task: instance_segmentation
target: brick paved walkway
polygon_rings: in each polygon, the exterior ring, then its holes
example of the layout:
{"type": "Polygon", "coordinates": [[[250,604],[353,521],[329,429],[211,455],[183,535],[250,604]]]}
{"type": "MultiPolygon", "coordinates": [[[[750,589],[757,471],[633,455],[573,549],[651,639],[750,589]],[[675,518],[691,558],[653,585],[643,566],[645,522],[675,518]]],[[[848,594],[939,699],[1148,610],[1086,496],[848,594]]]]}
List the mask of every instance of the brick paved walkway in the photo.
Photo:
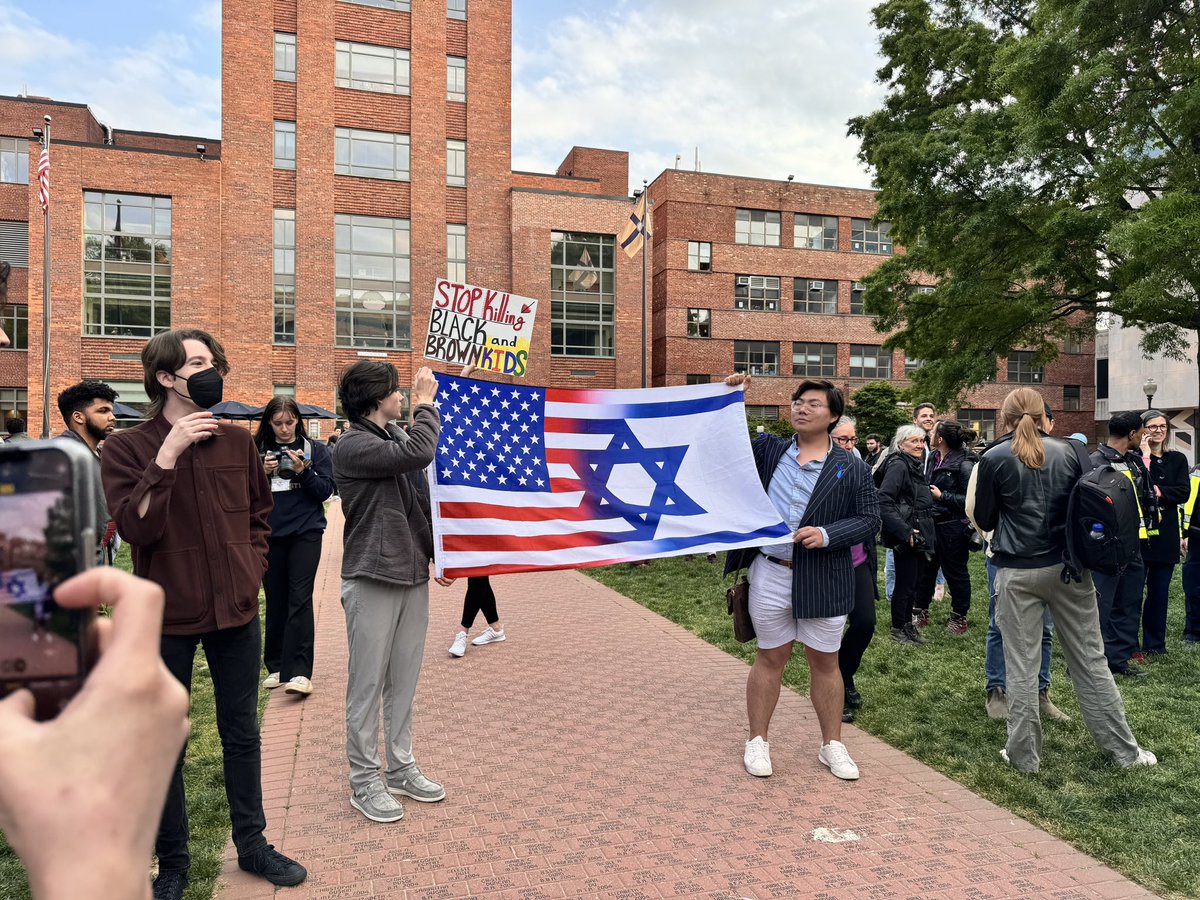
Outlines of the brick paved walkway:
{"type": "MultiPolygon", "coordinates": [[[[448,797],[438,805],[406,801],[403,822],[373,824],[349,807],[344,750],[345,634],[338,592],[341,516],[333,511],[318,587],[315,693],[303,702],[276,692],[269,700],[264,728],[264,786],[269,840],[307,865],[311,875],[303,887],[279,890],[280,898],[605,897],[844,898],[1153,897],[1094,860],[873,738],[848,727],[844,737],[863,773],[859,783],[838,782],[817,760],[820,733],[807,699],[785,690],[772,726],[773,778],[752,779],[742,769],[746,665],[577,572],[504,577],[495,583],[508,640],[453,659],[445,652],[457,627],[464,587],[432,588],[430,632],[415,714],[415,753],[425,771],[445,784],[448,797]]],[[[217,895],[222,900],[270,897],[270,885],[239,872],[230,847],[217,895]]]]}

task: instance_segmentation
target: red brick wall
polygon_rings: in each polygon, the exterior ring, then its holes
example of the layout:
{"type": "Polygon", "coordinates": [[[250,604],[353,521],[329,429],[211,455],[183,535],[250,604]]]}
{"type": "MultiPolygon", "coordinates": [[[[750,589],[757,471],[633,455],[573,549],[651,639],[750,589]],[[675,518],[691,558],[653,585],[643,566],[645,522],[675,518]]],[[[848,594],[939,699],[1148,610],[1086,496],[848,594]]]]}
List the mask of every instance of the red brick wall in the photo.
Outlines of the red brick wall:
{"type": "Polygon", "coordinates": [[[599,187],[597,193],[618,196],[628,195],[628,152],[575,146],[571,150],[557,169],[557,175],[598,179],[599,187]]]}
{"type": "Polygon", "coordinates": [[[196,153],[196,147],[199,143],[205,146],[205,154],[207,158],[219,158],[221,147],[219,139],[194,136],[179,136],[129,131],[113,130],[114,145],[126,148],[136,148],[190,154],[196,153]]]}
{"type": "MultiPolygon", "coordinates": [[[[103,132],[98,121],[87,106],[82,104],[58,102],[41,98],[28,98],[0,96],[0,135],[28,138],[33,143],[32,129],[44,127],[43,117],[49,114],[52,118],[51,135],[52,143],[57,140],[102,143],[103,132]]],[[[36,163],[36,151],[31,151],[31,163],[36,163]]]]}

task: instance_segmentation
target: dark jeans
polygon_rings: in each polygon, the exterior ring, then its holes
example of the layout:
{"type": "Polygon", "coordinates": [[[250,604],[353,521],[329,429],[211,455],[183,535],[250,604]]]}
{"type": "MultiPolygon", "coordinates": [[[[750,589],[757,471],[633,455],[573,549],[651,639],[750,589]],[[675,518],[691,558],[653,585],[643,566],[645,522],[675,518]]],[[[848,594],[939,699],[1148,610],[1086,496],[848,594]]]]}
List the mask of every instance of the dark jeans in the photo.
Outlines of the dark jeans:
{"type": "Polygon", "coordinates": [[[1146,595],[1142,612],[1142,648],[1145,653],[1166,653],[1166,637],[1169,589],[1175,568],[1174,564],[1146,563],[1145,585],[1146,595]]]}
{"type": "Polygon", "coordinates": [[[1142,603],[1142,594],[1145,584],[1145,571],[1141,561],[1129,565],[1122,575],[1114,576],[1092,573],[1097,590],[1099,618],[1106,656],[1110,670],[1117,672],[1125,670],[1131,657],[1138,649],[1138,627],[1142,603]]]}
{"type": "Polygon", "coordinates": [[[873,636],[876,627],[875,592],[877,580],[869,560],[854,569],[855,582],[854,606],[848,617],[848,628],[843,637],[839,653],[838,662],[846,691],[855,689],[854,677],[858,670],[863,656],[873,636]]]}
{"type": "MultiPolygon", "coordinates": [[[[896,579],[891,601],[892,628],[901,628],[912,623],[914,604],[927,562],[927,558],[924,552],[914,550],[907,545],[900,545],[893,550],[896,579]]],[[[936,574],[936,565],[931,569],[936,574]]]]}
{"type": "Polygon", "coordinates": [[[951,597],[952,613],[966,617],[970,607],[971,597],[971,584],[968,566],[970,552],[969,548],[970,526],[959,521],[936,522],[936,553],[931,561],[923,567],[921,579],[914,602],[917,609],[928,610],[936,584],[937,573],[940,568],[944,574],[951,597]]]}
{"type": "Polygon", "coordinates": [[[1189,539],[1188,555],[1182,568],[1182,582],[1185,600],[1184,638],[1189,640],[1200,641],[1200,535],[1189,539]]]}
{"type": "Polygon", "coordinates": [[[310,531],[302,534],[269,539],[268,567],[263,579],[266,602],[264,660],[268,673],[279,672],[281,682],[286,682],[297,676],[311,678],[313,669],[314,628],[313,597],[314,583],[321,555],[322,531],[310,531]]]}
{"type": "Polygon", "coordinates": [[[496,599],[487,576],[468,577],[461,624],[464,630],[469,630],[473,624],[478,613],[482,611],[489,625],[497,622],[499,618],[496,605],[496,599]]]}
{"type": "MultiPolygon", "coordinates": [[[[190,692],[193,662],[197,646],[202,644],[213,684],[216,719],[223,750],[225,788],[229,805],[233,840],[240,856],[249,855],[267,844],[263,834],[266,825],[262,802],[260,737],[257,717],[260,639],[259,619],[239,627],[186,636],[162,635],[161,652],[167,668],[190,692]]],[[[160,872],[186,872],[190,864],[188,849],[189,830],[183,779],[184,748],[179,758],[169,786],[156,843],[160,872]]]]}

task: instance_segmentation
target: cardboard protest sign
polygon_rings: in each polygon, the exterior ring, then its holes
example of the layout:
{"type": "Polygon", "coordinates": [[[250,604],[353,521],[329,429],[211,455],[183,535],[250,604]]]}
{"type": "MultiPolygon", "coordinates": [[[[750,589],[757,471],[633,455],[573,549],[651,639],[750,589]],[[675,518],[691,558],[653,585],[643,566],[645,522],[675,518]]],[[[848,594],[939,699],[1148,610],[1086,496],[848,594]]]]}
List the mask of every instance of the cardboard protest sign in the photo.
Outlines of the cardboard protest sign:
{"type": "Polygon", "coordinates": [[[456,364],[473,364],[482,370],[518,377],[525,375],[538,300],[489,289],[440,279],[436,283],[424,353],[425,358],[456,364]]]}

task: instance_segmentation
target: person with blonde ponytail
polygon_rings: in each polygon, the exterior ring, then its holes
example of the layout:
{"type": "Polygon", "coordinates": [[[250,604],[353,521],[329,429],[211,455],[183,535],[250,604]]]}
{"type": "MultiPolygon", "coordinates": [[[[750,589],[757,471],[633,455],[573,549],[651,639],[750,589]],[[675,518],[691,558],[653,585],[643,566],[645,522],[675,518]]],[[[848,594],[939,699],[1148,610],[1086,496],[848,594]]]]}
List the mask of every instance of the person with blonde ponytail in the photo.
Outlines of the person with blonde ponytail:
{"type": "Polygon", "coordinates": [[[992,531],[993,561],[997,568],[997,621],[1003,635],[1008,699],[1008,739],[1000,756],[1020,772],[1039,772],[1042,744],[1038,689],[1044,609],[1051,609],[1085,723],[1099,749],[1122,767],[1157,764],[1156,755],[1138,746],[1126,720],[1124,706],[1105,658],[1092,573],[1085,571],[1080,582],[1060,580],[1066,543],[1066,509],[1071,490],[1083,472],[1077,452],[1065,441],[1048,436],[1044,399],[1030,387],[1013,390],[1003,401],[1000,416],[1004,433],[980,459],[973,509],[975,524],[983,531],[992,531]]]}

